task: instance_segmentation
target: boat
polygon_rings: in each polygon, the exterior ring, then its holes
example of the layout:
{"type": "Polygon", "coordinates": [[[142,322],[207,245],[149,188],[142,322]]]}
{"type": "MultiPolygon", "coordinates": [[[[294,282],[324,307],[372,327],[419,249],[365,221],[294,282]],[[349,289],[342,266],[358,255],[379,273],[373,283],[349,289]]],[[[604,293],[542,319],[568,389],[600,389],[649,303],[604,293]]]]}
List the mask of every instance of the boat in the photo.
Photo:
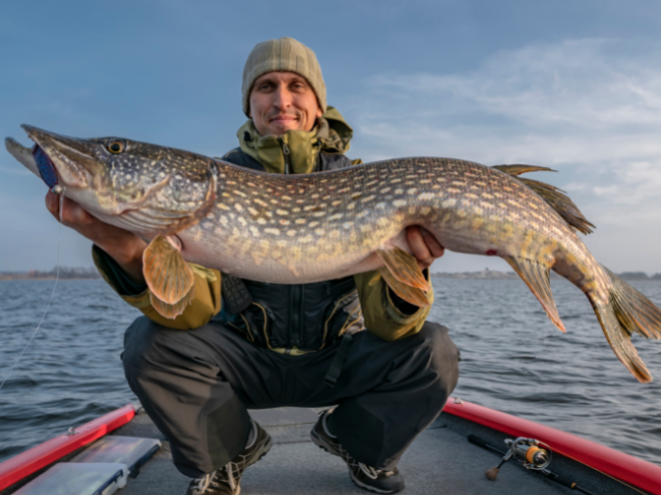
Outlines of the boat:
{"type": "MultiPolygon", "coordinates": [[[[529,494],[548,495],[575,492],[596,495],[661,495],[661,467],[646,461],[574,435],[518,417],[455,398],[449,398],[442,414],[416,440],[398,464],[408,484],[402,495],[433,494],[458,495],[488,494],[509,495],[529,494]]],[[[190,480],[174,469],[168,444],[140,406],[128,405],[69,431],[0,463],[0,495],[39,495],[43,494],[92,495],[109,495],[118,490],[120,495],[183,495],[190,480]]],[[[368,493],[351,484],[344,461],[319,449],[310,441],[309,432],[322,409],[280,408],[249,412],[273,436],[274,444],[269,454],[245,472],[241,483],[244,494],[363,494],[368,493]]]]}

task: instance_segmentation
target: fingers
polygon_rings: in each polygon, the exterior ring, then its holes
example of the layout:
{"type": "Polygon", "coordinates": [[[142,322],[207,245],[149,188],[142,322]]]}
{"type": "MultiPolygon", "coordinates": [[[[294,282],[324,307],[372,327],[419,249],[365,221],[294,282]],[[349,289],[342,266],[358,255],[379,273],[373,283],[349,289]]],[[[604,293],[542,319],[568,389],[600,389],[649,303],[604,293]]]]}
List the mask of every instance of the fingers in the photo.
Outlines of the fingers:
{"type": "Polygon", "coordinates": [[[438,241],[431,232],[421,227],[420,226],[420,231],[425,242],[433,258],[439,258],[443,256],[445,249],[438,241]]]}
{"type": "Polygon", "coordinates": [[[60,220],[59,215],[59,197],[54,194],[50,189],[46,194],[45,201],[46,207],[51,214],[59,221],[60,220]]]}
{"type": "Polygon", "coordinates": [[[418,261],[419,266],[423,269],[429,267],[438,258],[444,255],[444,248],[438,242],[430,232],[418,226],[407,227],[406,234],[408,243],[411,248],[412,254],[418,261]]]}
{"type": "Polygon", "coordinates": [[[61,219],[63,224],[79,231],[77,227],[81,227],[90,224],[95,219],[78,204],[68,198],[64,198],[62,205],[62,213],[60,213],[60,197],[49,190],[45,198],[46,207],[49,211],[59,222],[61,219]]]}

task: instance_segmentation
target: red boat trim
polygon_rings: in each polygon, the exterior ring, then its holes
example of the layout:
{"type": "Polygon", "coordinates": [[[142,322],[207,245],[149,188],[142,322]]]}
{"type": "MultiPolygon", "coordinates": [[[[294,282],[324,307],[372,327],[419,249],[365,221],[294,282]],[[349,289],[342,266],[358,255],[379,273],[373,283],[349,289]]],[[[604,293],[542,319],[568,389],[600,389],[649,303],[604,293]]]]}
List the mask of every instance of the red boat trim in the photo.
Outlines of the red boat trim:
{"type": "Polygon", "coordinates": [[[609,476],[646,491],[654,495],[661,495],[661,467],[635,457],[574,435],[518,417],[468,402],[460,402],[450,397],[443,411],[515,437],[535,438],[547,444],[551,450],[588,466],[609,476]]]}
{"type": "Polygon", "coordinates": [[[72,432],[60,435],[0,463],[0,491],[58,460],[70,453],[92,442],[129,422],[135,415],[135,410],[132,404],[127,405],[76,428],[72,432]]]}

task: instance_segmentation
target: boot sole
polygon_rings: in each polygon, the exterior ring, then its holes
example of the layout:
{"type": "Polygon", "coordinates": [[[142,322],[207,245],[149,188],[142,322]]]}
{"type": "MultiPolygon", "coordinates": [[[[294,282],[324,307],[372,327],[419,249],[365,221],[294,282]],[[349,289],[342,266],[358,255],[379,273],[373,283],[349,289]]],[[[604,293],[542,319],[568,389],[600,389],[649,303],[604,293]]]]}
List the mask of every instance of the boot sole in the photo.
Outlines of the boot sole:
{"type": "MultiPolygon", "coordinates": [[[[333,451],[333,448],[321,437],[313,430],[310,435],[313,443],[323,450],[330,454],[337,456],[341,458],[340,454],[333,451]]],[[[385,494],[390,494],[399,492],[400,490],[392,491],[394,490],[389,491],[381,490],[364,484],[354,477],[353,471],[352,471],[347,465],[351,481],[358,487],[362,489],[376,493],[385,494]]]]}
{"type": "Polygon", "coordinates": [[[362,489],[376,493],[385,494],[392,494],[398,492],[402,490],[396,490],[387,491],[378,489],[365,484],[356,479],[350,468],[349,470],[349,474],[352,481],[356,486],[362,489]]]}

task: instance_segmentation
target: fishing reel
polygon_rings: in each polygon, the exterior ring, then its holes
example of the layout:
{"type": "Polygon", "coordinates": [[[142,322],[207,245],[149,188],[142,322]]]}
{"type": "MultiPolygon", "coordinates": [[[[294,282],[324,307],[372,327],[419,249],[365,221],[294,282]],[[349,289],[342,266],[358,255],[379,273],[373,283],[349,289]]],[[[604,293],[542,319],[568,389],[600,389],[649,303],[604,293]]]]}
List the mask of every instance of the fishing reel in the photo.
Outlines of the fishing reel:
{"type": "Polygon", "coordinates": [[[486,471],[485,474],[488,479],[494,481],[496,480],[500,468],[513,457],[517,457],[524,468],[531,470],[542,470],[550,464],[552,453],[548,445],[544,444],[540,447],[541,442],[535,439],[520,437],[514,440],[510,439],[505,440],[508,450],[503,457],[497,466],[486,471]]]}

